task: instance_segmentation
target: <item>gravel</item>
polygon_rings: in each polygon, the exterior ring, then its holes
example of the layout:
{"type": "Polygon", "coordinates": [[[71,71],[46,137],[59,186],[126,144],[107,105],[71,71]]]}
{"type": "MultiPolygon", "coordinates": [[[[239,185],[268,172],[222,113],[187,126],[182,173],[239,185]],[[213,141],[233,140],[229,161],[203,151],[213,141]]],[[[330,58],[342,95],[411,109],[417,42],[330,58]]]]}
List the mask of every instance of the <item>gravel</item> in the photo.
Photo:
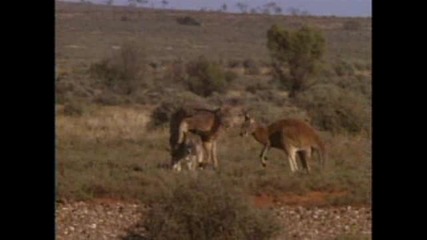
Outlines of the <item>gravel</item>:
{"type": "MultiPolygon", "coordinates": [[[[136,203],[130,203],[115,201],[93,201],[89,202],[58,203],[56,207],[56,239],[61,240],[101,240],[105,239],[112,240],[131,240],[144,239],[128,233],[131,231],[143,234],[144,230],[138,223],[141,219],[144,208],[136,203]]],[[[328,240],[337,239],[338,236],[348,235],[367,236],[363,239],[370,239],[371,231],[371,209],[367,207],[357,207],[351,206],[322,208],[316,207],[286,206],[275,207],[277,214],[283,221],[283,226],[287,233],[276,239],[323,240],[328,240]]]]}
{"type": "Polygon", "coordinates": [[[278,215],[284,220],[284,227],[287,233],[286,237],[279,239],[297,239],[324,240],[335,239],[339,236],[347,235],[350,236],[355,235],[359,236],[364,236],[364,239],[370,239],[371,233],[371,209],[366,207],[354,207],[350,206],[340,207],[321,208],[315,207],[306,208],[298,206],[296,207],[284,206],[279,208],[278,215]]]}

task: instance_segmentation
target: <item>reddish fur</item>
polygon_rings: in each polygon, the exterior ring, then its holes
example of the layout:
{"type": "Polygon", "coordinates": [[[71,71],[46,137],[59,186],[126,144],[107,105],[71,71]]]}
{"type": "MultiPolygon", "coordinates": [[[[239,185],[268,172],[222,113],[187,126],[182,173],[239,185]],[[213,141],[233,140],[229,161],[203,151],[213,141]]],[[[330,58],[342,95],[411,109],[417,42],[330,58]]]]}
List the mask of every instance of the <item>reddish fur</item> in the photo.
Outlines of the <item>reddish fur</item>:
{"type": "Polygon", "coordinates": [[[245,131],[249,131],[255,139],[263,145],[284,150],[288,154],[286,147],[286,145],[291,145],[297,148],[305,148],[309,147],[319,150],[322,159],[324,159],[325,147],[322,141],[314,128],[313,128],[307,123],[301,120],[295,119],[283,119],[275,122],[266,127],[256,122],[252,119],[246,116],[246,124],[251,123],[248,125],[244,125],[243,130],[245,131]]]}
{"type": "Polygon", "coordinates": [[[182,108],[175,113],[174,114],[171,119],[170,126],[170,137],[169,141],[172,151],[172,156],[182,142],[184,135],[187,131],[199,135],[201,138],[205,149],[208,154],[208,159],[213,159],[215,167],[217,167],[216,152],[215,148],[216,141],[219,136],[223,125],[222,120],[222,113],[220,109],[216,110],[211,110],[199,108],[185,109],[182,108]],[[185,126],[185,128],[181,130],[181,126],[185,126]]]}
{"type": "Polygon", "coordinates": [[[196,114],[190,117],[186,118],[185,118],[181,121],[184,121],[190,126],[189,131],[193,131],[197,134],[201,136],[204,142],[205,141],[214,140],[218,138],[219,134],[219,130],[221,125],[220,121],[215,113],[211,111],[205,110],[201,110],[196,114]]]}
{"type": "Polygon", "coordinates": [[[185,121],[189,126],[189,130],[197,131],[197,134],[204,138],[203,140],[206,141],[218,136],[217,130],[219,130],[219,125],[218,121],[215,117],[215,112],[210,110],[204,109],[187,109],[181,108],[176,112],[172,115],[170,123],[170,137],[169,142],[172,149],[176,147],[179,143],[178,141],[180,134],[179,130],[179,126],[185,121]]]}
{"type": "MultiPolygon", "coordinates": [[[[310,125],[303,121],[296,119],[283,119],[273,123],[268,126],[268,135],[272,137],[272,134],[276,132],[281,131],[284,136],[286,136],[286,140],[290,142],[293,145],[297,147],[301,147],[309,145],[315,145],[316,147],[324,149],[323,144],[315,130],[310,125]]],[[[272,144],[277,145],[277,143],[280,143],[280,139],[276,137],[271,138],[272,144]]],[[[275,145],[271,147],[276,147],[275,145]]]]}

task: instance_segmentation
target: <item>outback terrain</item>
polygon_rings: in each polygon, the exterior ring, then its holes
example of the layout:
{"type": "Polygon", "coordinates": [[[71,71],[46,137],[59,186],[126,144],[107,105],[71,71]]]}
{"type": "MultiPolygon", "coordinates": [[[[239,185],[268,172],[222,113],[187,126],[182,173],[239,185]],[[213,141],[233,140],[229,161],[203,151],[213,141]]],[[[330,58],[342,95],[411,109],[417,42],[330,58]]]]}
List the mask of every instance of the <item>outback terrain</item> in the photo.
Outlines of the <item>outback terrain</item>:
{"type": "Polygon", "coordinates": [[[274,16],[262,14],[232,14],[228,13],[158,10],[130,7],[118,7],[57,1],[55,11],[56,163],[56,234],[58,239],[339,239],[371,239],[371,19],[303,16],[274,16]],[[169,135],[169,122],[172,112],[188,103],[213,109],[222,106],[230,107],[235,120],[232,127],[223,132],[218,142],[219,170],[204,169],[193,172],[188,171],[174,172],[170,170],[169,135]],[[264,124],[290,117],[306,120],[318,130],[327,148],[327,161],[324,170],[320,168],[315,158],[310,162],[312,174],[291,173],[285,153],[273,148],[268,153],[268,166],[263,169],[258,157],[262,146],[250,136],[243,138],[239,136],[242,109],[251,108],[251,115],[264,124]],[[267,32],[274,23],[292,31],[308,25],[320,31],[325,40],[325,50],[316,72],[310,79],[310,84],[293,97],[287,78],[280,79],[275,73],[267,43],[267,32]],[[201,82],[199,71],[209,82],[201,82]]]}

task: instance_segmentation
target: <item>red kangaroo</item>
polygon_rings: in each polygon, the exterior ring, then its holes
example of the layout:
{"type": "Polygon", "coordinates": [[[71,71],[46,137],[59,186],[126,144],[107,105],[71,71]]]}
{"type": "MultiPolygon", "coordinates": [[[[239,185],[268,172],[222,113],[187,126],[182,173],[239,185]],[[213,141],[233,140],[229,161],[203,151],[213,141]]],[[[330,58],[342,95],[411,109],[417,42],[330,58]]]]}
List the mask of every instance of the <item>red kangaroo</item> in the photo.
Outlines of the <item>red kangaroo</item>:
{"type": "Polygon", "coordinates": [[[271,147],[283,150],[287,155],[291,171],[294,172],[298,170],[298,167],[296,161],[296,154],[300,155],[301,163],[308,173],[310,173],[310,168],[307,160],[311,158],[312,151],[316,151],[318,153],[320,165],[323,169],[325,162],[325,147],[317,132],[307,123],[301,120],[295,119],[283,119],[275,122],[266,127],[257,122],[245,112],[245,119],[241,127],[241,136],[247,136],[250,134],[259,142],[264,146],[260,155],[260,159],[263,166],[266,167],[266,153],[271,147]]]}
{"type": "Polygon", "coordinates": [[[190,132],[199,135],[201,138],[203,147],[207,155],[207,163],[213,163],[214,169],[218,168],[218,161],[216,153],[216,142],[226,124],[224,124],[225,117],[224,116],[224,111],[220,108],[213,110],[199,108],[187,109],[181,108],[172,115],[170,125],[170,136],[169,143],[171,148],[172,158],[175,154],[181,148],[184,143],[186,133],[190,132]]]}

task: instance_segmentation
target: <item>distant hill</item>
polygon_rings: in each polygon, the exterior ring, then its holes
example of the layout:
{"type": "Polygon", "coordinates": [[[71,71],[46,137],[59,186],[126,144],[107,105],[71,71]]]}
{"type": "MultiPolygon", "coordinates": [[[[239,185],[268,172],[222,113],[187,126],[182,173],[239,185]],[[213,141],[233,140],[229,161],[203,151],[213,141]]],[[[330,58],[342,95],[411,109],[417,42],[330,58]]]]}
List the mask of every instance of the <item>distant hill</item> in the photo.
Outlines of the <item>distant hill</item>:
{"type": "MultiPolygon", "coordinates": [[[[185,9],[188,10],[200,10],[202,9],[212,11],[223,9],[223,5],[226,4],[225,8],[227,12],[241,12],[244,8],[248,12],[254,11],[261,12],[266,11],[267,4],[273,3],[281,9],[280,13],[287,14],[307,14],[321,16],[331,16],[364,17],[368,17],[372,16],[372,0],[285,0],[272,1],[258,0],[249,0],[245,1],[237,0],[218,1],[214,0],[209,1],[191,0],[181,1],[183,0],[167,0],[167,4],[162,4],[162,0],[151,0],[144,4],[140,4],[140,6],[151,8],[185,9]],[[238,3],[245,3],[239,6],[238,3]]],[[[121,0],[110,1],[113,5],[129,5],[130,2],[135,2],[137,1],[121,0]]],[[[104,4],[109,0],[86,0],[86,2],[100,3],[104,4]]],[[[71,2],[81,2],[81,0],[65,0],[71,2]]],[[[273,7],[268,10],[272,14],[275,12],[273,7]]]]}

